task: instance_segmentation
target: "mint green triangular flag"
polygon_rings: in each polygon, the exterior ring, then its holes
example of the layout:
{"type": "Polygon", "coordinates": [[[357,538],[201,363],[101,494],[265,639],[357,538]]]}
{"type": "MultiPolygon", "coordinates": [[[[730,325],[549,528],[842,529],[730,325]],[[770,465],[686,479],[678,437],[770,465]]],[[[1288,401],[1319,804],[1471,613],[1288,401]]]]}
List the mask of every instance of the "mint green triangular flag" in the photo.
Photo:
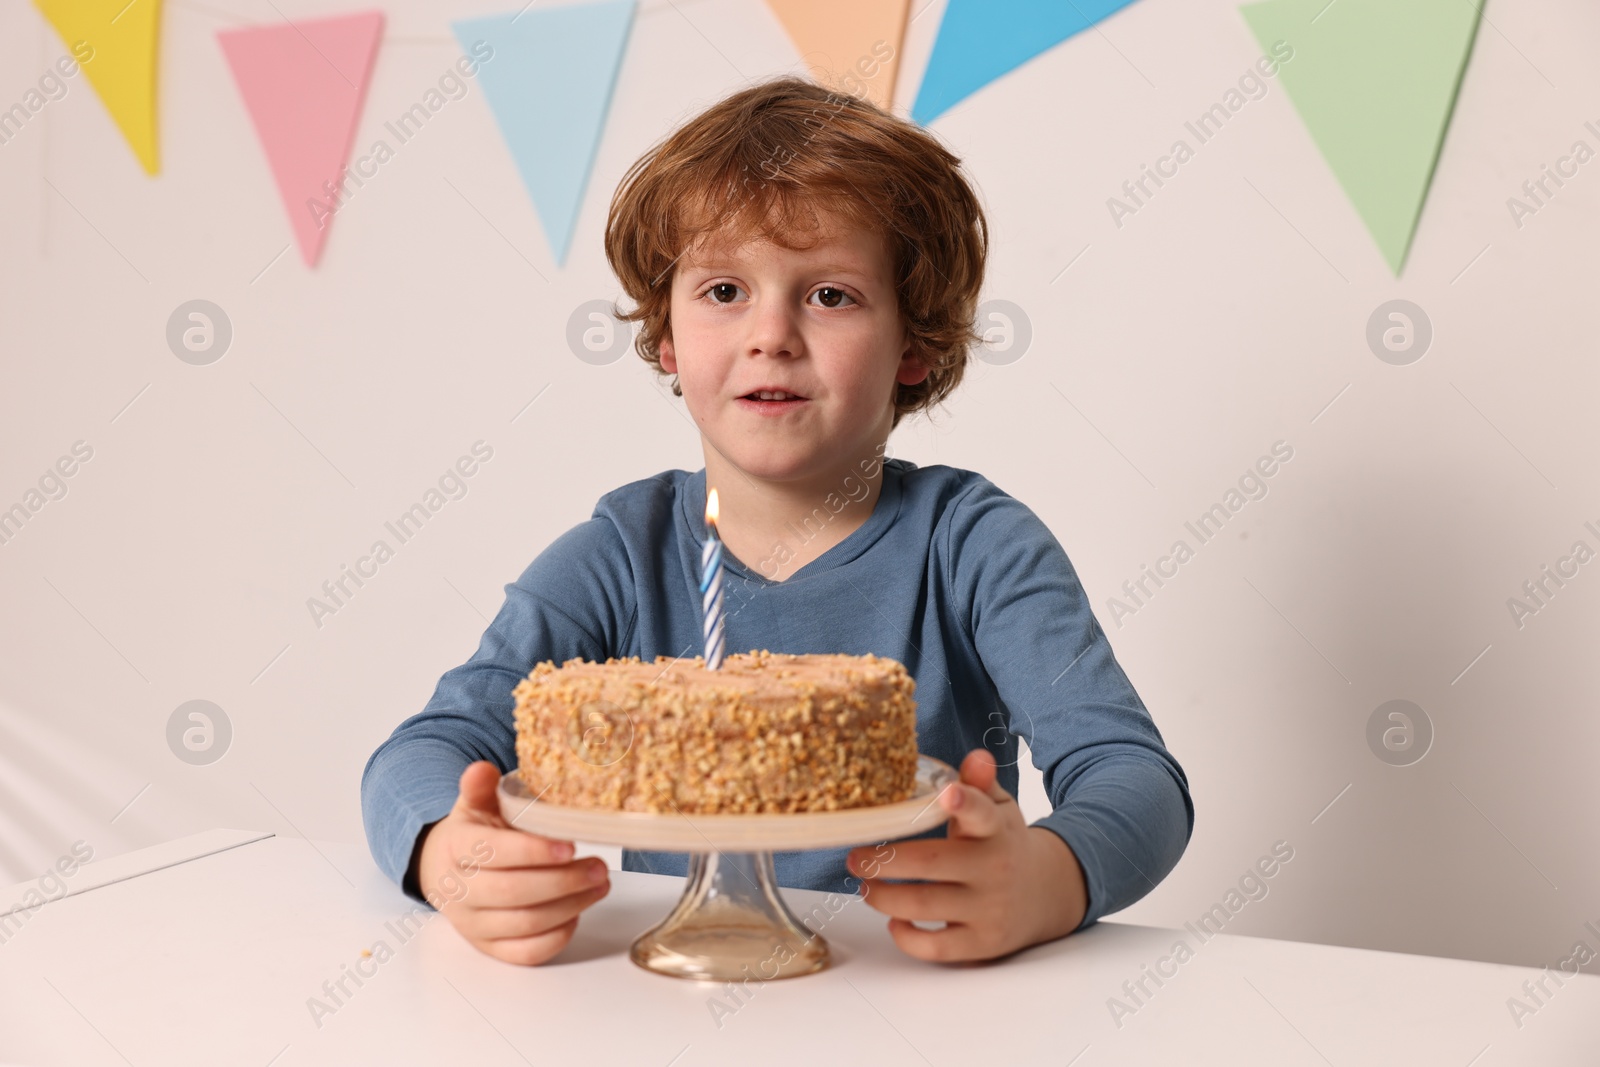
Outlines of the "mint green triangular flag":
{"type": "Polygon", "coordinates": [[[1240,10],[1263,49],[1282,39],[1295,51],[1279,70],[1288,96],[1396,275],[1400,273],[1424,202],[1480,19],[1478,0],[1265,0],[1240,10]]]}

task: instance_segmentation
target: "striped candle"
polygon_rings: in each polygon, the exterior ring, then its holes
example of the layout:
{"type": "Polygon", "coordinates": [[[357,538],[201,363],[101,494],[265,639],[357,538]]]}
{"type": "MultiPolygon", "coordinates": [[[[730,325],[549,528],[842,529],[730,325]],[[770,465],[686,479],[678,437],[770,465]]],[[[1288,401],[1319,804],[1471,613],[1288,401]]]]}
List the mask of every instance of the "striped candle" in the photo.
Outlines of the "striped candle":
{"type": "Polygon", "coordinates": [[[722,576],[722,544],[716,532],[718,513],[718,496],[714,487],[708,495],[705,517],[706,533],[702,555],[702,576],[700,585],[703,601],[704,656],[707,669],[720,669],[724,657],[725,647],[722,576]]]}

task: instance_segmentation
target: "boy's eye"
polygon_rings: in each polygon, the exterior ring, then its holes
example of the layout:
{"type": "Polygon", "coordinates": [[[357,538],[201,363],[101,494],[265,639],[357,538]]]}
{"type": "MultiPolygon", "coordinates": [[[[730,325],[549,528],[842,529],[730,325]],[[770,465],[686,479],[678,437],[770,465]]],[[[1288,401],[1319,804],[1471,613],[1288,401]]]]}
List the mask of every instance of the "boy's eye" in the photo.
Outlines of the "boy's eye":
{"type": "MultiPolygon", "coordinates": [[[[704,296],[709,297],[711,302],[721,305],[731,304],[742,290],[736,283],[715,283],[707,289],[704,296]]],[[[821,306],[832,309],[845,306],[844,301],[856,302],[851,295],[839,288],[824,286],[815,291],[810,295],[821,297],[821,306]]]]}

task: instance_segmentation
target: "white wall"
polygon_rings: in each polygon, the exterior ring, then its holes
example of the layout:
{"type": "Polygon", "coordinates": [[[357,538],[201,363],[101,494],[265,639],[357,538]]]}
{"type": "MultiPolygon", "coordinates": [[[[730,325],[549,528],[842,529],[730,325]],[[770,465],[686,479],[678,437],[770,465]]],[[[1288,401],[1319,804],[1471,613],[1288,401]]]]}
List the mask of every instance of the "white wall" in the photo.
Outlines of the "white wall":
{"type": "MultiPolygon", "coordinates": [[[[1600,566],[1589,565],[1519,630],[1505,601],[1600,522],[1594,445],[1597,162],[1518,230],[1504,202],[1600,120],[1599,11],[1579,0],[1489,5],[1404,278],[1393,278],[1276,81],[1119,229],[1104,203],[1233,83],[1260,52],[1231,1],[1144,0],[984,90],[933,124],[982,186],[995,238],[987,295],[1024,308],[1034,340],[1015,363],[979,364],[942,414],[902,425],[894,454],[980,470],[1039,512],[1069,550],[1121,660],[1190,777],[1199,818],[1179,869],[1121,919],[1174,926],[1205,911],[1280,838],[1296,857],[1228,927],[1236,932],[1538,965],[1555,962],[1600,914],[1594,661],[1600,566]],[[1280,439],[1295,457],[1135,615],[1115,624],[1106,603],[1280,439]],[[1436,334],[1426,357],[1406,367],[1380,362],[1363,338],[1371,311],[1396,297],[1424,307],[1436,334]],[[1420,704],[1436,731],[1431,751],[1412,767],[1387,766],[1367,746],[1368,716],[1396,697],[1420,704]]],[[[751,78],[797,68],[783,31],[755,0],[647,0],[637,19],[569,262],[558,270],[479,90],[450,106],[338,214],[320,267],[300,264],[263,159],[213,33],[277,16],[262,0],[167,5],[161,76],[162,176],[146,179],[82,77],[0,152],[0,351],[0,504],[10,506],[80,438],[95,454],[0,556],[0,882],[32,876],[80,837],[105,856],[220,824],[359,841],[358,774],[372,748],[472,651],[507,582],[610,488],[667,467],[701,467],[698,439],[680,407],[635,359],[591,367],[567,349],[566,318],[581,302],[618,296],[599,243],[608,196],[628,164],[671,126],[751,78]],[[319,630],[304,603],[480,438],[495,454],[452,504],[319,630]],[[196,297],[220,304],[235,328],[226,358],[202,368],[174,359],[163,334],[173,308],[196,297]],[[180,763],[165,741],[173,709],[197,697],[221,705],[235,730],[226,758],[206,767],[180,763]]],[[[365,146],[457,56],[446,23],[487,9],[453,0],[386,4],[390,20],[356,143],[365,146]]],[[[0,9],[0,103],[10,106],[64,50],[33,8],[0,9]]],[[[909,30],[900,99],[908,103],[937,30],[937,2],[909,30]]],[[[345,10],[320,1],[279,6],[292,17],[345,10]]],[[[1023,797],[1035,815],[1043,799],[1034,773],[1023,797]]]]}

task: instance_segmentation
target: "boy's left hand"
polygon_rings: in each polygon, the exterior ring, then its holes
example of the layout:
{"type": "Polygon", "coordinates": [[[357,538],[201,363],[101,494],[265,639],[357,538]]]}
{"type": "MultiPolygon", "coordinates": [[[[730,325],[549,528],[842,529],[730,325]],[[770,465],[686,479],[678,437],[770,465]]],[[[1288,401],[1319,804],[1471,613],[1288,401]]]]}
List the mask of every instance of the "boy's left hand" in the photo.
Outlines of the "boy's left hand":
{"type": "Polygon", "coordinates": [[[948,785],[937,800],[951,814],[945,839],[920,839],[895,842],[887,860],[871,847],[851,850],[847,867],[863,881],[861,892],[867,904],[891,917],[888,928],[895,943],[910,956],[935,961],[987,960],[1073,932],[1081,922],[1088,906],[1083,874],[1074,853],[1054,831],[1027,825],[1016,801],[997,783],[994,757],[985,749],[975,749],[962,760],[959,783],[948,785]],[[924,884],[899,884],[882,881],[885,877],[928,879],[924,884]],[[943,929],[923,930],[911,921],[946,922],[943,929]]]}

